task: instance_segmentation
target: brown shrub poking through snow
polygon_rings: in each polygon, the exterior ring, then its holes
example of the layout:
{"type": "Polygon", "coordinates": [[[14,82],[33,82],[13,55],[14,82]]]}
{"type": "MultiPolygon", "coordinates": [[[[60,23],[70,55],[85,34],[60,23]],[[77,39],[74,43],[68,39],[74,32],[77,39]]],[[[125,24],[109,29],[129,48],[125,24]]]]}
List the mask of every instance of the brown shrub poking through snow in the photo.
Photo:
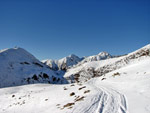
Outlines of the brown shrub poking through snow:
{"type": "Polygon", "coordinates": [[[45,99],[45,101],[48,101],[48,99],[45,99]]]}
{"type": "Polygon", "coordinates": [[[69,103],[63,106],[65,108],[66,107],[70,107],[76,103],[69,103]]]}
{"type": "Polygon", "coordinates": [[[79,80],[80,74],[75,74],[74,77],[74,79],[78,84],[79,80]]]}
{"type": "Polygon", "coordinates": [[[86,88],[86,86],[84,86],[78,89],[79,90],[83,90],[81,89],[86,88]]]}
{"type": "Polygon", "coordinates": [[[107,78],[103,78],[101,79],[102,81],[106,79],[107,78]]]}
{"type": "Polygon", "coordinates": [[[72,109],[73,107],[72,106],[67,109],[72,109]]]}
{"type": "Polygon", "coordinates": [[[66,86],[65,88],[64,86],[64,90],[67,90],[66,86]]]}
{"type": "Polygon", "coordinates": [[[84,100],[85,97],[84,96],[80,97],[78,96],[75,100],[75,102],[84,100]]]}
{"type": "Polygon", "coordinates": [[[91,90],[88,90],[84,91],[84,94],[91,92],[89,91],[91,90]]]}
{"type": "Polygon", "coordinates": [[[55,105],[58,106],[60,106],[60,104],[55,105]]]}
{"type": "Polygon", "coordinates": [[[76,94],[73,92],[69,94],[71,95],[69,96],[74,96],[76,94]]]}
{"type": "Polygon", "coordinates": [[[112,75],[113,77],[118,76],[120,76],[120,74],[121,73],[117,72],[112,75]]]}
{"type": "Polygon", "coordinates": [[[72,86],[76,86],[73,84],[69,85],[72,86]]]}

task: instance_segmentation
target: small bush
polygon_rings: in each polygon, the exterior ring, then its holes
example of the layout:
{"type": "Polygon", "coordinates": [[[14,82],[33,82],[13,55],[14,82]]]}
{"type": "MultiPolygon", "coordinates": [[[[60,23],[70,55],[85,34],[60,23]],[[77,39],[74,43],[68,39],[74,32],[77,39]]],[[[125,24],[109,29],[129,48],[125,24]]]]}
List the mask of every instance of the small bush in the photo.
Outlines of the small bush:
{"type": "Polygon", "coordinates": [[[69,85],[72,86],[76,86],[73,84],[69,85]]]}
{"type": "Polygon", "coordinates": [[[66,86],[65,88],[64,86],[64,90],[67,90],[66,86]]]}
{"type": "Polygon", "coordinates": [[[84,91],[84,94],[91,92],[89,91],[91,90],[88,90],[84,91]]]}
{"type": "Polygon", "coordinates": [[[81,89],[86,88],[86,86],[80,88],[77,90],[83,90],[81,89]]]}
{"type": "Polygon", "coordinates": [[[107,78],[103,78],[100,80],[105,80],[107,78]]]}
{"type": "Polygon", "coordinates": [[[48,99],[45,99],[45,101],[48,101],[48,99]]]}
{"type": "Polygon", "coordinates": [[[72,96],[76,94],[73,92],[69,94],[71,95],[69,96],[72,96]]]}
{"type": "Polygon", "coordinates": [[[81,101],[86,97],[83,96],[82,97],[78,97],[74,100],[76,101],[74,102],[81,101]]]}
{"type": "Polygon", "coordinates": [[[63,106],[65,109],[65,107],[69,107],[75,104],[76,103],[69,103],[63,106]]]}
{"type": "Polygon", "coordinates": [[[120,76],[120,74],[121,73],[117,72],[112,75],[113,77],[118,76],[120,76]]]}

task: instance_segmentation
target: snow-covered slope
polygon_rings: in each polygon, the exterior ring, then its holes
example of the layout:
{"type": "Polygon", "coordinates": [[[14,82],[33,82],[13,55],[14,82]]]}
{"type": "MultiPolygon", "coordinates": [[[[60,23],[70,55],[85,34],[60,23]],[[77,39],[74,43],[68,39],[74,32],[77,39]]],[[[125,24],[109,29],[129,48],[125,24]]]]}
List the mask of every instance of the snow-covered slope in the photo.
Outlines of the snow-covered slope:
{"type": "Polygon", "coordinates": [[[58,65],[55,63],[57,63],[56,60],[48,59],[47,60],[43,60],[41,61],[52,69],[55,70],[59,70],[58,65]]]}
{"type": "Polygon", "coordinates": [[[90,62],[94,61],[98,61],[108,59],[113,57],[113,56],[106,52],[101,52],[97,55],[95,55],[87,57],[83,60],[82,61],[81,63],[90,62]]]}
{"type": "Polygon", "coordinates": [[[63,59],[58,60],[54,60],[50,59],[44,60],[42,62],[50,67],[51,69],[56,70],[65,70],[65,71],[70,68],[74,67],[78,67],[78,66],[83,64],[84,63],[88,62],[97,61],[108,59],[114,57],[109,54],[110,53],[105,52],[101,52],[97,55],[95,55],[86,57],[80,58],[77,56],[73,54],[70,55],[70,56],[62,58],[63,59]]]}
{"type": "Polygon", "coordinates": [[[13,49],[9,49],[1,50],[0,53],[0,87],[12,86],[25,84],[32,83],[39,83],[37,82],[46,83],[60,83],[64,81],[63,77],[56,75],[55,72],[50,69],[49,68],[49,67],[42,63],[38,60],[32,55],[25,50],[21,48],[11,48],[13,49]]]}
{"type": "MultiPolygon", "coordinates": [[[[80,65],[73,66],[73,67],[67,70],[65,76],[69,81],[74,82],[78,82],[76,83],[68,84],[64,85],[50,84],[36,84],[5,88],[0,88],[0,113],[46,113],[52,112],[53,113],[150,113],[150,68],[149,70],[150,64],[150,44],[140,49],[127,55],[118,57],[110,58],[104,60],[96,61],[85,62],[80,65]]],[[[15,65],[28,65],[29,62],[34,67],[35,63],[32,64],[33,61],[37,61],[36,66],[40,68],[42,64],[44,70],[46,66],[39,61],[25,52],[24,56],[28,55],[30,59],[26,58],[26,62],[21,60],[23,56],[20,57],[16,55],[18,58],[14,62],[25,62],[21,64],[13,63],[13,66],[8,64],[7,66],[12,67],[18,67],[15,65]],[[37,65],[38,62],[41,65],[37,65]]],[[[6,60],[10,59],[5,56],[4,52],[9,50],[6,50],[0,53],[0,60],[6,60]]],[[[54,74],[56,72],[51,70],[54,74]]],[[[9,62],[14,60],[11,59],[9,62]]],[[[20,48],[14,48],[19,49],[20,48]]]]}
{"type": "Polygon", "coordinates": [[[85,83],[79,83],[64,85],[47,85],[41,84],[31,85],[27,85],[19,87],[6,88],[0,89],[0,113],[13,113],[11,112],[19,113],[47,113],[51,112],[56,113],[149,113],[150,111],[150,72],[149,68],[150,66],[150,58],[146,57],[145,59],[135,62],[124,67],[120,69],[118,69],[100,77],[94,78],[85,83]],[[120,74],[114,74],[118,72],[120,74]]]}
{"type": "Polygon", "coordinates": [[[67,70],[67,71],[64,76],[65,77],[71,82],[74,82],[85,81],[91,78],[104,75],[105,74],[128,65],[128,64],[132,63],[137,62],[140,60],[145,59],[145,57],[150,57],[150,45],[148,45],[136,51],[124,56],[118,57],[116,57],[108,59],[97,61],[88,62],[84,63],[80,63],[80,65],[70,68],[72,69],[67,70]]]}
{"type": "Polygon", "coordinates": [[[128,65],[122,68],[118,69],[98,78],[92,79],[90,82],[94,83],[96,86],[102,86],[106,88],[109,88],[114,89],[121,93],[125,95],[128,107],[128,109],[129,113],[150,113],[150,57],[145,57],[145,58],[141,60],[128,65]]]}
{"type": "Polygon", "coordinates": [[[108,88],[98,87],[93,84],[82,84],[62,85],[46,85],[39,84],[35,85],[31,85],[18,87],[10,88],[0,89],[0,100],[1,98],[0,105],[0,112],[3,113],[33,113],[127,113],[127,109],[126,102],[124,95],[123,95],[119,93],[114,90],[108,88]]]}
{"type": "Polygon", "coordinates": [[[57,69],[62,70],[66,70],[71,66],[75,65],[79,62],[82,61],[80,60],[82,59],[77,56],[73,54],[72,54],[67,57],[65,57],[59,60],[52,60],[50,59],[41,61],[50,67],[50,68],[54,70],[59,70],[57,69]]]}

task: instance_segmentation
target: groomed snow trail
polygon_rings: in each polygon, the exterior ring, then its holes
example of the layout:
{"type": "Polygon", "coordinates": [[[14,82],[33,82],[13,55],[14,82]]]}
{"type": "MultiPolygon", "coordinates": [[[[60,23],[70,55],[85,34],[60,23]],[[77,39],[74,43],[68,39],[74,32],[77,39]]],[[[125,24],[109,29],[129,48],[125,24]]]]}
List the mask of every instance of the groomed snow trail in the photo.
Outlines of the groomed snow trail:
{"type": "Polygon", "coordinates": [[[127,104],[125,96],[117,91],[113,89],[105,87],[106,86],[99,86],[94,83],[94,81],[91,81],[88,85],[90,86],[93,91],[93,93],[91,95],[87,96],[83,103],[81,103],[76,106],[74,106],[73,110],[66,113],[128,113],[127,108],[127,104]]]}

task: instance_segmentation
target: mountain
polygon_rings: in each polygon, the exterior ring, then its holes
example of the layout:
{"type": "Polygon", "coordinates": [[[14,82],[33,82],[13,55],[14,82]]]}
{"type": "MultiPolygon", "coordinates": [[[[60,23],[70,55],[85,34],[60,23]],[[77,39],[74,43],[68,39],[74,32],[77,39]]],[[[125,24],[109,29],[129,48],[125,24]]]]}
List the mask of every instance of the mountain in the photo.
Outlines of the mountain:
{"type": "Polygon", "coordinates": [[[59,76],[52,70],[47,66],[39,61],[35,57],[25,50],[21,48],[11,48],[13,49],[9,49],[1,50],[0,53],[0,87],[14,86],[19,85],[37,83],[61,83],[65,82],[65,79],[61,76],[59,76]]]}
{"type": "MultiPolygon", "coordinates": [[[[54,85],[48,84],[33,84],[14,87],[0,88],[0,113],[13,113],[11,112],[20,113],[51,113],[49,112],[58,113],[150,113],[150,68],[149,70],[150,64],[150,45],[147,46],[126,55],[118,57],[115,57],[103,60],[97,61],[92,61],[84,63],[77,66],[79,67],[74,66],[68,69],[64,77],[73,77],[68,79],[69,82],[75,82],[71,84],[63,84],[59,85],[55,84],[54,85]]],[[[6,61],[6,56],[2,59],[6,61]]],[[[26,60],[31,63],[35,58],[30,61],[26,60]]],[[[26,63],[22,65],[28,65],[26,63]]],[[[41,62],[41,65],[45,66],[41,62]]],[[[31,56],[28,58],[31,59],[31,56]]]]}
{"type": "Polygon", "coordinates": [[[105,52],[101,52],[97,55],[94,55],[92,56],[79,58],[79,57],[73,54],[72,54],[67,57],[65,57],[59,60],[54,60],[50,59],[44,60],[42,62],[50,67],[51,69],[56,70],[63,70],[67,71],[66,70],[75,66],[79,66],[79,65],[87,62],[98,61],[108,59],[114,57],[109,54],[110,53],[105,52]]]}
{"type": "MultiPolygon", "coordinates": [[[[57,70],[52,69],[48,66],[42,63],[29,53],[21,48],[17,48],[7,49],[0,51],[0,82],[1,86],[0,91],[0,113],[13,113],[11,112],[20,113],[48,113],[52,111],[54,113],[150,113],[150,68],[150,44],[146,46],[133,52],[126,55],[120,56],[116,56],[106,57],[102,59],[97,58],[93,60],[86,60],[88,62],[80,61],[76,64],[71,64],[74,66],[68,66],[66,71],[62,71],[61,68],[57,70]],[[69,84],[60,84],[62,83],[71,83],[69,84]],[[7,86],[14,86],[16,87],[6,87],[7,86]],[[54,84],[46,84],[49,82],[54,84]],[[45,84],[39,84],[41,83],[47,83],[45,84]],[[29,84],[27,85],[21,85],[23,84],[29,84]],[[15,86],[20,84],[21,86],[15,86]],[[5,86],[6,88],[2,88],[5,86]]],[[[69,58],[64,58],[60,64],[68,59],[69,58]]],[[[84,60],[88,57],[86,57],[82,60],[84,60]]],[[[93,59],[93,57],[89,57],[89,58],[93,59]]],[[[71,61],[68,61],[70,65],[71,61]]]]}
{"type": "Polygon", "coordinates": [[[48,59],[47,60],[43,60],[41,61],[52,69],[55,70],[59,70],[57,63],[57,61],[56,60],[48,59]]]}
{"type": "Polygon", "coordinates": [[[65,57],[59,60],[53,60],[49,59],[47,60],[43,60],[42,62],[50,67],[51,69],[56,70],[66,70],[70,67],[77,64],[77,63],[81,61],[81,60],[82,59],[77,56],[73,54],[72,54],[67,57],[65,57]]]}
{"type": "MultiPolygon", "coordinates": [[[[89,61],[85,63],[84,61],[86,58],[77,65],[76,66],[71,68],[65,73],[64,78],[65,76],[67,80],[71,82],[75,82],[86,81],[94,77],[97,77],[102,76],[108,73],[121,68],[128,65],[129,64],[136,62],[150,56],[150,45],[148,45],[144,47],[129,54],[123,56],[117,57],[111,57],[110,59],[110,56],[104,58],[108,58],[109,59],[101,60],[99,61],[95,60],[91,62],[89,59],[89,61]]],[[[92,58],[90,57],[88,57],[88,58],[92,58]]],[[[93,55],[92,57],[93,58],[93,55]]]]}
{"type": "Polygon", "coordinates": [[[114,57],[109,54],[110,53],[105,52],[101,52],[97,55],[95,55],[87,57],[86,58],[82,60],[82,64],[83,62],[87,62],[98,61],[108,59],[114,57]]]}

